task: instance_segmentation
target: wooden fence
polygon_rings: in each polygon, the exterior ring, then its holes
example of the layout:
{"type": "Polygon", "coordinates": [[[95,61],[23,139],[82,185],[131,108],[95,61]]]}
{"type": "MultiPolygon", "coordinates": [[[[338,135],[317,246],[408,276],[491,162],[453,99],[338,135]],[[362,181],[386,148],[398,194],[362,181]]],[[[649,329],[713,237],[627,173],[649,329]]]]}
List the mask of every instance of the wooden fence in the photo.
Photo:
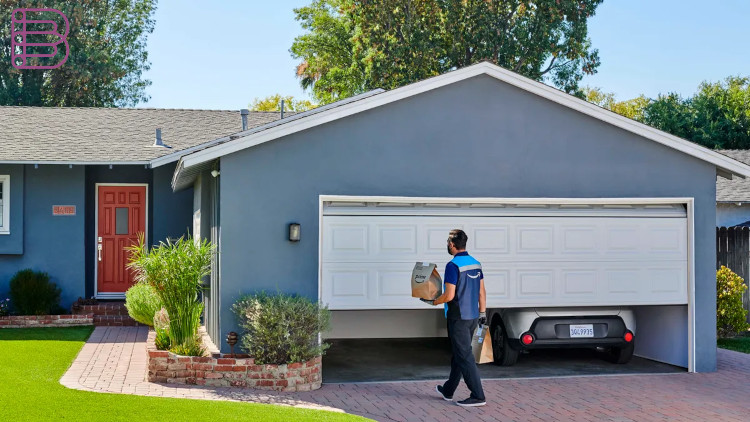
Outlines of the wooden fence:
{"type": "MultiPolygon", "coordinates": [[[[750,227],[718,227],[716,230],[717,269],[724,265],[744,279],[747,286],[748,280],[750,261],[750,227]]],[[[750,323],[750,290],[746,290],[743,299],[744,308],[749,311],[747,319],[750,323]]]]}

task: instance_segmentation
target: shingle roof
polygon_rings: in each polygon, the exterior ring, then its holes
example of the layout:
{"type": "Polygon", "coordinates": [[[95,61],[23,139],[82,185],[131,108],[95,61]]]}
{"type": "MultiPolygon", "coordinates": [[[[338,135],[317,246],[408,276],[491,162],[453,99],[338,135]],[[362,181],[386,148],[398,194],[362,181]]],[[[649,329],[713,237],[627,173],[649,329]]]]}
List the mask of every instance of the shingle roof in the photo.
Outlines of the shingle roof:
{"type": "MultiPolygon", "coordinates": [[[[0,106],[0,162],[26,161],[33,162],[51,161],[72,162],[143,162],[240,131],[242,127],[240,111],[130,108],[72,108],[0,106]],[[161,128],[163,142],[173,148],[153,147],[156,128],[161,128]]],[[[248,116],[248,128],[259,126],[279,119],[279,112],[250,112],[248,116]]]]}
{"type": "MultiPolygon", "coordinates": [[[[730,180],[720,177],[717,179],[716,190],[717,202],[745,202],[750,201],[750,178],[743,179],[739,178],[734,178],[730,180]]],[[[743,163],[750,164],[750,150],[716,150],[720,153],[743,163]]]]}

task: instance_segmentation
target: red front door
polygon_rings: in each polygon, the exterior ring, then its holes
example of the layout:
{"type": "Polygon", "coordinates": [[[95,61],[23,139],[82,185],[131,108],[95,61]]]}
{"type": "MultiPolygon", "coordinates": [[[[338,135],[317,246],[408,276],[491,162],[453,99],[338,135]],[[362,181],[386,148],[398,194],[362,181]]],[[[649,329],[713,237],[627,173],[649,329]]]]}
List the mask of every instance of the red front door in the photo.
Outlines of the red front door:
{"type": "Polygon", "coordinates": [[[146,186],[98,186],[97,255],[97,294],[124,293],[134,282],[133,275],[126,267],[129,255],[125,248],[137,242],[139,233],[145,233],[146,227],[146,186]]]}

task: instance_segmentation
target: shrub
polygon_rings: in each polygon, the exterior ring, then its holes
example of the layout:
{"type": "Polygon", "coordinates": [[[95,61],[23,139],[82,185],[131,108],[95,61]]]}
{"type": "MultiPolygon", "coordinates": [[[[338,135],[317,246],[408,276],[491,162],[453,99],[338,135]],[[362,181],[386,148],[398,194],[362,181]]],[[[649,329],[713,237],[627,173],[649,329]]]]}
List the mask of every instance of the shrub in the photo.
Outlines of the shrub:
{"type": "Polygon", "coordinates": [[[747,288],[742,278],[725,266],[722,266],[717,272],[717,336],[722,337],[736,336],[739,333],[748,329],[748,325],[746,321],[747,313],[743,306],[742,298],[744,292],[747,288]]]}
{"type": "Polygon", "coordinates": [[[145,283],[137,283],[125,292],[126,300],[125,305],[131,318],[144,325],[153,326],[154,320],[154,314],[163,307],[160,299],[152,285],[145,283]]]}
{"type": "Polygon", "coordinates": [[[240,341],[240,347],[254,358],[260,364],[281,364],[307,361],[324,353],[329,345],[319,342],[319,333],[328,330],[330,325],[330,313],[326,307],[301,296],[280,294],[270,295],[263,292],[257,294],[244,296],[231,307],[238,318],[239,324],[243,330],[240,341]]]}
{"type": "Polygon", "coordinates": [[[11,299],[8,298],[4,299],[0,299],[0,317],[9,315],[9,304],[10,300],[11,299]]]}
{"type": "Polygon", "coordinates": [[[63,310],[59,306],[61,290],[57,285],[51,282],[48,274],[43,272],[36,272],[30,269],[25,269],[18,272],[11,278],[9,295],[15,312],[21,315],[45,315],[59,313],[63,310]]]}
{"type": "Polygon", "coordinates": [[[155,313],[152,323],[156,333],[155,342],[155,346],[160,350],[169,350],[171,343],[169,336],[169,318],[167,312],[164,308],[162,308],[155,313]]]}
{"type": "Polygon", "coordinates": [[[202,288],[202,278],[210,273],[210,264],[213,247],[208,241],[197,242],[190,237],[181,237],[175,243],[168,239],[167,243],[162,242],[149,250],[145,244],[143,235],[140,235],[138,244],[127,248],[131,255],[128,267],[133,270],[138,281],[149,284],[154,288],[169,316],[169,335],[172,347],[193,345],[197,340],[197,333],[204,304],[199,300],[199,294],[202,288]]]}

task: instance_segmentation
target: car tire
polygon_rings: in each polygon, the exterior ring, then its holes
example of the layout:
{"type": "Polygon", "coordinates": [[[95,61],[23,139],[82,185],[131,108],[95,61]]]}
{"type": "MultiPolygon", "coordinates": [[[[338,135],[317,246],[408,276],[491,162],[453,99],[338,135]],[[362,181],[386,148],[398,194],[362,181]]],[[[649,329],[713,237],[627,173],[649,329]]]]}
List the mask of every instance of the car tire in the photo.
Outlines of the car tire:
{"type": "Polygon", "coordinates": [[[518,356],[518,351],[512,348],[507,340],[507,332],[501,319],[499,316],[495,316],[492,320],[490,327],[490,333],[492,342],[494,363],[500,366],[512,366],[517,362],[518,356]]]}
{"type": "Polygon", "coordinates": [[[623,347],[614,347],[609,350],[609,359],[612,363],[619,364],[623,364],[628,363],[631,359],[633,355],[634,351],[634,340],[627,345],[623,347]]]}

